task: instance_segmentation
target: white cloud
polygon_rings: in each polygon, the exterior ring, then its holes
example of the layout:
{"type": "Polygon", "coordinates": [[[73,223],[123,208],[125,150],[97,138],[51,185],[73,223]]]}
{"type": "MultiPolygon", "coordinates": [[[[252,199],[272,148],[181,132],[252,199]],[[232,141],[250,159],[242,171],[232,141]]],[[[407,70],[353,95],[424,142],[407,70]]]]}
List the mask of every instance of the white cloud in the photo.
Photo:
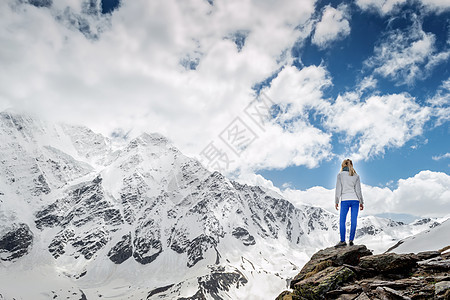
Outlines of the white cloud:
{"type": "MultiPolygon", "coordinates": [[[[269,2],[263,1],[218,1],[212,6],[206,1],[127,1],[107,19],[82,14],[78,0],[70,4],[55,3],[51,9],[34,7],[19,1],[0,1],[0,43],[5,46],[0,48],[0,91],[0,108],[10,107],[54,119],[83,124],[107,135],[117,128],[134,129],[135,135],[141,131],[159,132],[168,137],[186,154],[194,156],[230,122],[253,99],[251,86],[265,79],[287,62],[280,59],[280,54],[299,38],[308,36],[295,28],[308,22],[314,10],[314,0],[303,1],[300,10],[296,1],[269,2]],[[83,17],[101,37],[96,40],[89,40],[74,26],[70,25],[64,12],[69,4],[72,16],[83,17]],[[223,38],[239,30],[247,30],[248,34],[242,51],[238,52],[233,40],[223,38]],[[182,59],[195,54],[201,57],[196,70],[187,70],[179,64],[182,59]],[[61,17],[62,21],[56,21],[55,16],[61,17]]],[[[285,142],[293,134],[278,130],[276,134],[287,136],[276,137],[285,142]]],[[[305,141],[302,147],[309,147],[305,141]]]]}
{"type": "Polygon", "coordinates": [[[348,93],[338,97],[335,102],[327,108],[326,113],[327,117],[326,124],[334,131],[344,133],[347,137],[347,142],[353,144],[346,156],[351,156],[354,160],[362,159],[366,159],[377,155],[384,154],[386,148],[403,146],[407,141],[414,137],[422,134],[424,125],[430,116],[430,110],[426,107],[422,107],[413,100],[415,99],[406,94],[397,94],[378,96],[372,96],[364,101],[359,101],[359,94],[348,93]]]}
{"type": "Polygon", "coordinates": [[[339,5],[337,9],[332,7],[329,5],[324,8],[321,20],[316,24],[313,36],[312,37],[312,43],[322,48],[326,48],[334,41],[343,39],[350,34],[349,14],[347,5],[339,5]]]}
{"type": "MultiPolygon", "coordinates": [[[[281,153],[270,157],[273,167],[289,166],[288,162],[293,159],[292,155],[286,155],[288,149],[301,153],[309,153],[305,157],[312,167],[326,157],[330,158],[334,156],[330,147],[332,133],[343,133],[346,137],[340,142],[351,146],[342,155],[351,157],[356,160],[365,159],[384,154],[387,148],[401,147],[409,140],[422,134],[424,125],[430,118],[430,108],[421,106],[415,102],[414,98],[406,94],[374,95],[370,96],[366,99],[362,99],[362,92],[375,87],[377,81],[371,76],[365,77],[358,86],[356,92],[351,92],[340,96],[333,102],[323,98],[322,90],[332,85],[331,79],[325,68],[321,66],[310,66],[299,70],[294,67],[285,67],[272,82],[272,86],[265,91],[273,101],[280,105],[283,112],[276,120],[283,124],[296,119],[297,133],[308,132],[302,135],[303,139],[294,134],[290,137],[286,134],[295,143],[270,143],[269,148],[281,145],[285,150],[269,151],[267,155],[269,160],[270,153],[281,153]],[[328,128],[328,132],[323,132],[311,126],[309,119],[309,113],[315,113],[324,117],[319,121],[328,128]],[[319,148],[303,148],[307,145],[313,145],[319,148]],[[286,158],[286,163],[282,163],[281,157],[286,158]],[[305,137],[311,142],[305,145],[305,137]],[[303,151],[294,150],[296,145],[303,151]]],[[[260,140],[267,141],[277,141],[278,133],[271,136],[265,136],[260,140]]],[[[262,150],[252,158],[260,158],[266,153],[262,150]]],[[[258,150],[267,148],[256,143],[258,150]]],[[[302,160],[294,164],[305,164],[302,160]]],[[[269,164],[265,165],[270,168],[269,164]]]]}
{"type": "Polygon", "coordinates": [[[412,84],[418,78],[423,78],[429,75],[430,71],[440,63],[448,60],[450,53],[446,50],[442,52],[436,52],[435,45],[435,36],[431,33],[423,31],[421,23],[417,16],[414,16],[413,25],[404,31],[394,30],[389,33],[374,50],[374,56],[365,61],[365,66],[373,70],[374,73],[390,79],[396,80],[397,84],[412,84]]]}
{"type": "Polygon", "coordinates": [[[406,213],[431,216],[441,216],[450,212],[450,176],[444,173],[428,171],[422,171],[411,178],[399,180],[397,189],[393,191],[394,206],[397,211],[401,209],[406,213]],[[422,214],[417,213],[422,212],[422,214]]]}
{"type": "Polygon", "coordinates": [[[426,101],[431,107],[433,113],[432,114],[436,117],[436,121],[435,126],[438,126],[450,120],[450,76],[448,79],[443,81],[439,88],[437,90],[435,95],[431,98],[426,101]]]}
{"type": "Polygon", "coordinates": [[[362,79],[357,86],[357,92],[360,94],[366,90],[375,89],[377,85],[377,80],[372,76],[367,76],[362,79]]]}
{"type": "Polygon", "coordinates": [[[450,158],[450,153],[448,152],[446,153],[441,155],[433,156],[432,159],[437,161],[442,159],[446,159],[450,158]]]}
{"type": "MultiPolygon", "coordinates": [[[[254,125],[251,120],[247,122],[253,129],[258,136],[240,156],[232,155],[236,162],[233,166],[245,172],[258,169],[283,168],[293,165],[304,165],[311,168],[318,166],[320,161],[332,158],[331,147],[331,135],[311,125],[308,119],[308,111],[323,106],[322,93],[323,88],[331,85],[331,81],[324,67],[310,66],[300,70],[292,66],[285,66],[272,82],[270,87],[263,90],[264,94],[268,96],[274,104],[278,105],[282,111],[276,118],[265,123],[263,130],[254,125]]],[[[241,117],[245,121],[245,116],[241,117]]]]}
{"type": "Polygon", "coordinates": [[[297,206],[304,205],[309,205],[317,207],[321,207],[331,212],[335,212],[334,203],[334,190],[327,189],[323,187],[319,186],[315,186],[303,191],[289,188],[282,191],[282,195],[287,199],[297,206]]]}
{"type": "Polygon", "coordinates": [[[391,12],[398,7],[403,4],[406,3],[406,0],[357,0],[356,3],[362,10],[374,10],[378,12],[383,15],[387,14],[391,12]]]}
{"type": "MultiPolygon", "coordinates": [[[[323,99],[323,90],[333,85],[325,66],[309,66],[300,70],[290,65],[289,48],[309,36],[314,27],[313,17],[315,1],[303,1],[300,10],[296,1],[269,2],[263,1],[216,1],[212,7],[207,1],[147,1],[141,0],[122,2],[121,8],[108,17],[83,15],[79,1],[71,0],[70,16],[65,14],[68,3],[55,2],[51,9],[34,7],[21,1],[0,1],[0,43],[7,46],[0,48],[0,109],[11,107],[58,120],[84,124],[106,135],[119,128],[126,132],[133,127],[133,135],[143,132],[159,132],[172,140],[183,153],[194,157],[237,116],[243,116],[243,110],[253,98],[251,87],[285,66],[265,91],[284,111],[274,122],[267,123],[263,131],[256,128],[258,137],[241,156],[232,158],[236,161],[234,168],[252,170],[256,168],[283,168],[290,165],[316,166],[322,161],[334,157],[331,146],[332,134],[336,132],[348,134],[361,149],[350,149],[362,158],[382,153],[386,147],[401,147],[406,141],[419,134],[428,116],[427,110],[416,105],[411,97],[403,95],[390,95],[369,98],[366,102],[356,101],[357,93],[376,87],[376,79],[369,75],[361,82],[353,96],[350,92],[333,103],[328,99],[323,99]],[[88,39],[68,19],[77,17],[85,18],[93,34],[100,34],[97,40],[88,39]],[[248,33],[243,48],[239,51],[230,36],[239,31],[248,33]],[[316,114],[326,120],[328,128],[323,129],[310,121],[310,114],[316,114]],[[186,69],[179,62],[190,57],[198,59],[195,71],[186,69]],[[349,122],[340,117],[348,109],[354,113],[355,121],[349,122]]],[[[316,24],[313,40],[324,47],[336,39],[344,38],[350,33],[348,6],[341,5],[336,9],[328,6],[323,10],[321,21],[316,24]]],[[[430,66],[434,60],[428,59],[430,66]]]]}
{"type": "Polygon", "coordinates": [[[298,116],[304,116],[308,110],[321,107],[324,101],[322,98],[323,94],[323,89],[332,85],[331,79],[326,69],[322,66],[313,66],[305,67],[300,70],[293,66],[286,66],[277,76],[272,82],[271,87],[263,90],[273,101],[281,106],[284,112],[280,117],[282,122],[298,116]]]}
{"type": "Polygon", "coordinates": [[[254,186],[258,186],[265,190],[268,194],[273,196],[279,198],[283,197],[282,192],[278,187],[274,186],[273,182],[269,180],[258,174],[256,174],[252,172],[241,172],[238,174],[232,174],[235,176],[230,176],[231,179],[237,181],[242,184],[245,184],[254,186]]]}
{"type": "MultiPolygon", "coordinates": [[[[399,179],[397,188],[393,190],[386,187],[382,188],[362,184],[362,190],[366,209],[362,212],[367,215],[375,215],[381,213],[404,213],[424,217],[441,217],[450,214],[450,176],[444,173],[428,171],[422,171],[413,177],[406,179],[399,179]]],[[[291,189],[286,189],[282,191],[284,197],[297,205],[305,204],[322,207],[332,212],[337,212],[334,208],[334,189],[328,189],[321,187],[314,187],[304,191],[291,189]]]]}
{"type": "MultiPolygon", "coordinates": [[[[405,0],[357,0],[356,3],[362,10],[374,10],[380,14],[385,15],[394,13],[404,4],[408,2],[405,0]]],[[[414,2],[422,4],[424,10],[440,13],[444,12],[450,9],[450,3],[446,0],[418,0],[414,2]]]]}
{"type": "Polygon", "coordinates": [[[425,7],[429,10],[434,11],[438,13],[441,13],[450,10],[450,5],[449,1],[445,0],[421,0],[421,1],[425,7]]]}
{"type": "Polygon", "coordinates": [[[430,57],[429,60],[425,66],[425,70],[430,71],[442,63],[444,63],[449,59],[450,55],[450,50],[448,50],[441,52],[436,54],[436,55],[430,57]]]}
{"type": "Polygon", "coordinates": [[[310,168],[317,167],[320,161],[329,159],[333,156],[331,152],[331,134],[326,133],[300,120],[298,120],[289,124],[287,128],[283,128],[279,125],[275,123],[269,123],[264,127],[265,132],[258,138],[242,153],[241,157],[237,158],[239,166],[243,169],[247,168],[255,170],[258,169],[268,169],[273,168],[282,169],[292,165],[298,166],[303,165],[310,168]]]}

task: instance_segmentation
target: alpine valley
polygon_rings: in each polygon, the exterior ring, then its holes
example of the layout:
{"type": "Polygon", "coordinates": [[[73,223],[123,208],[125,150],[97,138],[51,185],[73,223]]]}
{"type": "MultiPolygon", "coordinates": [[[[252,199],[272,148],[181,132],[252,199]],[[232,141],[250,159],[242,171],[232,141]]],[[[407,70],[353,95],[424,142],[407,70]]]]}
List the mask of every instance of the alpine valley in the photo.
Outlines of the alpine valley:
{"type": "MultiPolygon", "coordinates": [[[[335,244],[338,236],[337,216],[321,208],[308,206],[295,206],[274,191],[233,181],[216,172],[210,172],[195,159],[185,156],[165,137],[157,133],[143,134],[121,145],[85,127],[50,123],[37,118],[6,111],[0,114],[0,299],[274,299],[317,250],[335,244]]],[[[372,216],[359,219],[356,241],[380,253],[401,239],[439,225],[437,220],[423,219],[410,225],[372,216]]]]}

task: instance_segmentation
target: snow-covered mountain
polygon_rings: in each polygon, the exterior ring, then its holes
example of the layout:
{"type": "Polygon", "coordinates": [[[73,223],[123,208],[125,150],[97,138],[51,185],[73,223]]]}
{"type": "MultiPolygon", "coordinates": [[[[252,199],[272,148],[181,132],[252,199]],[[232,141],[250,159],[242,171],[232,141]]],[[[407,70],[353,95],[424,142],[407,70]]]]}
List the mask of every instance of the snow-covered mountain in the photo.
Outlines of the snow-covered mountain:
{"type": "MultiPolygon", "coordinates": [[[[256,186],[251,186],[232,181],[217,172],[210,172],[197,161],[184,155],[166,138],[158,134],[143,134],[123,146],[116,149],[110,140],[84,127],[49,123],[31,117],[2,111],[0,118],[0,298],[47,299],[97,299],[102,298],[131,299],[273,299],[316,250],[335,243],[338,235],[337,216],[320,208],[307,206],[297,207],[273,193],[256,186]]],[[[394,244],[400,239],[428,228],[434,223],[424,221],[420,224],[408,225],[374,217],[360,218],[356,240],[381,251],[394,244]]]]}
{"type": "Polygon", "coordinates": [[[441,224],[419,233],[401,240],[389,250],[389,252],[402,253],[416,253],[424,251],[433,251],[440,250],[449,249],[450,245],[450,219],[445,221],[441,224]]]}

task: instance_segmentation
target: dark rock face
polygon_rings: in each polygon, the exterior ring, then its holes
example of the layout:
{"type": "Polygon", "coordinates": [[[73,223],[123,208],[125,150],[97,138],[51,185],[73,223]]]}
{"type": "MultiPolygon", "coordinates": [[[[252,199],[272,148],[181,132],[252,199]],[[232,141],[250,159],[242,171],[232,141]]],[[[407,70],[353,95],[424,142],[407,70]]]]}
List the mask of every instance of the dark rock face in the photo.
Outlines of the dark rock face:
{"type": "Polygon", "coordinates": [[[90,232],[84,236],[80,236],[76,238],[72,244],[72,246],[76,248],[86,259],[91,259],[95,253],[106,245],[109,240],[108,233],[100,229],[95,229],[91,232],[90,232]]]}
{"type": "Polygon", "coordinates": [[[365,226],[356,230],[355,238],[357,238],[361,237],[365,235],[372,235],[372,236],[377,234],[381,232],[382,230],[378,228],[378,229],[376,228],[372,225],[368,226],[365,226]]]}
{"type": "Polygon", "coordinates": [[[209,249],[217,246],[217,241],[213,238],[209,236],[203,234],[192,240],[192,241],[189,246],[187,252],[188,257],[188,261],[187,266],[190,267],[194,266],[195,264],[204,258],[204,253],[209,249]]]}
{"type": "Polygon", "coordinates": [[[136,238],[134,241],[135,252],[134,252],[133,256],[135,260],[142,264],[146,264],[150,263],[156,259],[158,255],[162,252],[162,245],[160,241],[152,239],[148,240],[141,238],[136,238]]]}
{"type": "Polygon", "coordinates": [[[133,242],[134,250],[133,256],[136,261],[142,264],[147,264],[152,262],[162,253],[163,249],[162,245],[161,240],[160,228],[154,220],[151,219],[140,224],[135,231],[135,237],[133,242]]]}
{"type": "Polygon", "coordinates": [[[54,203],[42,210],[36,213],[36,218],[35,222],[37,228],[42,230],[45,227],[53,227],[58,225],[63,219],[63,217],[56,214],[55,213],[57,210],[57,205],[58,204],[54,203]]]}
{"type": "Polygon", "coordinates": [[[209,274],[198,278],[198,283],[199,289],[193,296],[186,298],[178,298],[178,300],[190,300],[223,299],[220,295],[220,291],[229,291],[231,287],[239,288],[241,286],[245,285],[248,281],[245,277],[240,271],[236,269],[232,272],[226,271],[224,267],[217,267],[209,274]]]}
{"type": "Polygon", "coordinates": [[[69,244],[87,259],[92,258],[96,252],[105,246],[110,241],[110,229],[102,226],[96,227],[89,224],[99,224],[111,226],[118,226],[124,223],[121,212],[105,199],[104,192],[102,185],[102,178],[98,176],[91,181],[82,183],[74,187],[67,192],[67,196],[58,200],[39,211],[34,214],[36,218],[35,223],[38,229],[43,230],[47,227],[60,227],[62,228],[49,244],[48,249],[55,259],[66,253],[66,246],[69,244]],[[81,234],[76,235],[72,227],[83,227],[88,225],[81,234]]]}
{"type": "Polygon", "coordinates": [[[38,196],[42,194],[49,194],[51,190],[45,178],[42,174],[39,174],[38,177],[33,180],[35,187],[33,191],[32,192],[33,195],[38,196]]]}
{"type": "Polygon", "coordinates": [[[0,259],[4,261],[11,261],[15,259],[19,258],[27,254],[31,248],[33,241],[33,235],[29,228],[26,224],[20,223],[22,224],[15,225],[12,230],[8,232],[0,238],[0,259]]]}
{"type": "Polygon", "coordinates": [[[122,263],[132,256],[131,234],[131,233],[128,234],[123,236],[121,240],[108,252],[108,256],[110,260],[117,264],[121,264],[122,263]]]}
{"type": "Polygon", "coordinates": [[[371,255],[370,251],[364,246],[356,246],[324,249],[313,255],[311,259],[291,282],[292,291],[283,291],[275,300],[328,299],[355,299],[359,300],[376,299],[450,299],[450,255],[435,251],[424,252],[417,254],[404,254],[386,253],[378,255],[371,255]]]}
{"type": "Polygon", "coordinates": [[[245,229],[241,227],[238,227],[233,230],[232,235],[238,239],[242,241],[245,246],[248,246],[256,244],[256,242],[253,236],[245,229]]]}
{"type": "Polygon", "coordinates": [[[49,251],[53,256],[56,259],[65,253],[65,248],[68,242],[72,240],[75,235],[72,229],[67,229],[58,233],[52,241],[48,247],[49,251]]]}
{"type": "Polygon", "coordinates": [[[210,294],[215,300],[220,298],[218,294],[221,291],[228,291],[235,284],[237,289],[239,286],[244,285],[248,282],[244,275],[239,271],[237,269],[233,272],[226,272],[225,268],[221,267],[214,271],[210,274],[199,278],[198,280],[200,288],[210,294]]]}
{"type": "Polygon", "coordinates": [[[147,299],[148,299],[152,296],[157,294],[162,293],[168,290],[174,286],[174,284],[170,284],[170,285],[165,286],[153,289],[153,290],[148,293],[147,299]]]}

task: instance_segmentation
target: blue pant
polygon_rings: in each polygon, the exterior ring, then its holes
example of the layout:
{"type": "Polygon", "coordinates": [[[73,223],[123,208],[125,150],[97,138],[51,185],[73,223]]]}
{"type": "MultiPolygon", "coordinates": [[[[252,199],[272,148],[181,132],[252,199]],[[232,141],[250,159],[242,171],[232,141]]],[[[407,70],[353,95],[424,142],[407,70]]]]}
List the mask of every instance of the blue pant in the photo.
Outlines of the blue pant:
{"type": "Polygon", "coordinates": [[[359,207],[359,201],[357,200],[343,200],[342,202],[341,200],[340,219],[340,239],[341,241],[345,241],[346,228],[346,220],[348,211],[351,207],[351,221],[350,236],[349,240],[353,241],[355,236],[357,223],[357,219],[359,207]]]}

